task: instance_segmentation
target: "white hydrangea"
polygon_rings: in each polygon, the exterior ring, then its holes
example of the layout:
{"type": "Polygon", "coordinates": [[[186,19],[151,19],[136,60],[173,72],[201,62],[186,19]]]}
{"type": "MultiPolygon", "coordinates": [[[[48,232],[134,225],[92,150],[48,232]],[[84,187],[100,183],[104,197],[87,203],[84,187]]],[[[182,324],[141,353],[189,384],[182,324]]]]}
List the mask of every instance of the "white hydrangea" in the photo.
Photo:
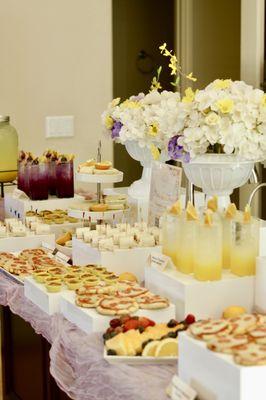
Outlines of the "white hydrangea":
{"type": "Polygon", "coordinates": [[[181,133],[183,136],[182,144],[185,151],[189,152],[191,157],[207,152],[215,152],[215,146],[219,145],[222,152],[229,154],[237,154],[245,159],[252,160],[260,160],[266,158],[266,96],[262,90],[253,88],[242,81],[221,80],[217,79],[202,90],[197,91],[191,101],[191,111],[187,116],[184,124],[185,128],[181,133]]]}

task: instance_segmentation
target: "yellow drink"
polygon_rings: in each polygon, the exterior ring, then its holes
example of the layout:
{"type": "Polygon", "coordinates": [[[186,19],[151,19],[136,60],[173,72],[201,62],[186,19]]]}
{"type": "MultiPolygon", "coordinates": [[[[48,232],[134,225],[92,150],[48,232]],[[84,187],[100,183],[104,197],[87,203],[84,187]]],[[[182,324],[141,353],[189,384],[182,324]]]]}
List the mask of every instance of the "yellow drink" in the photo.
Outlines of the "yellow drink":
{"type": "Polygon", "coordinates": [[[182,227],[181,234],[179,240],[179,249],[178,264],[178,268],[181,272],[186,274],[190,274],[194,272],[194,260],[195,248],[194,250],[195,244],[195,231],[198,221],[191,220],[191,221],[184,219],[182,223],[182,227]]]}
{"type": "Polygon", "coordinates": [[[230,269],[231,262],[230,259],[231,250],[232,230],[232,220],[230,219],[223,219],[223,266],[224,269],[230,269]]]}
{"type": "Polygon", "coordinates": [[[195,250],[195,254],[194,275],[195,279],[203,281],[207,281],[220,280],[222,272],[222,228],[219,222],[209,226],[204,224],[199,224],[197,228],[197,237],[195,250]]]}
{"type": "Polygon", "coordinates": [[[18,146],[18,136],[16,130],[9,123],[9,117],[4,117],[0,116],[0,182],[7,182],[11,181],[15,179],[17,175],[17,168],[18,146]],[[9,171],[11,172],[4,172],[9,171]]]}
{"type": "Polygon", "coordinates": [[[253,218],[248,222],[241,222],[237,221],[233,223],[233,227],[231,253],[231,272],[239,276],[245,276],[254,275],[256,271],[256,258],[258,254],[259,242],[259,220],[253,218]]]}
{"type": "Polygon", "coordinates": [[[177,265],[178,254],[179,244],[178,235],[180,228],[180,218],[181,217],[170,214],[165,214],[163,222],[162,250],[163,254],[164,254],[170,257],[175,265],[176,267],[177,265]]]}

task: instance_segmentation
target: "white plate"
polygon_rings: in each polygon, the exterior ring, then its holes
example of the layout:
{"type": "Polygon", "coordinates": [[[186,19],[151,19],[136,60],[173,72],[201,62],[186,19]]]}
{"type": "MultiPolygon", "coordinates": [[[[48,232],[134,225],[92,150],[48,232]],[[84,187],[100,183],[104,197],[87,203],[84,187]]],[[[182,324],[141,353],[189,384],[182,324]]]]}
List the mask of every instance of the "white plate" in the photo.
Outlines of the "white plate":
{"type": "Polygon", "coordinates": [[[156,364],[176,364],[178,359],[177,357],[156,357],[134,356],[111,356],[107,355],[107,352],[105,348],[104,351],[104,359],[110,364],[128,364],[135,365],[156,364]]]}
{"type": "Polygon", "coordinates": [[[111,175],[105,174],[96,174],[80,173],[76,173],[76,180],[81,182],[92,183],[115,183],[123,181],[123,172],[120,172],[116,174],[109,174],[111,175]]]}

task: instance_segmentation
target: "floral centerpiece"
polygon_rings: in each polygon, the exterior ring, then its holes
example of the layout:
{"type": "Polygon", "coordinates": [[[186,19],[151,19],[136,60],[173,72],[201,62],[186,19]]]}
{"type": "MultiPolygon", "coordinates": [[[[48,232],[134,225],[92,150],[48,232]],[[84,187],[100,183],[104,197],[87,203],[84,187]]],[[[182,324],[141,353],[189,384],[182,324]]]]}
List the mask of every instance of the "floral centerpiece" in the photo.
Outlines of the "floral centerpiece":
{"type": "Polygon", "coordinates": [[[175,159],[181,159],[185,156],[187,160],[206,153],[219,154],[231,154],[239,156],[241,159],[257,161],[265,158],[266,150],[266,96],[262,90],[253,88],[242,81],[233,81],[229,79],[217,79],[206,87],[205,89],[194,92],[190,87],[181,101],[186,103],[187,107],[187,113],[182,130],[171,139],[168,147],[170,156],[175,159]]]}
{"type": "Polygon", "coordinates": [[[149,193],[149,183],[152,160],[156,160],[165,161],[171,157],[168,154],[168,146],[169,140],[184,128],[184,123],[187,116],[186,108],[181,100],[181,94],[175,89],[178,88],[181,77],[185,78],[191,81],[196,80],[191,73],[186,75],[182,72],[181,67],[173,51],[169,51],[165,43],[160,48],[161,53],[169,59],[170,76],[173,78],[171,83],[175,91],[169,91],[163,90],[160,81],[160,75],[163,67],[158,68],[156,76],[153,77],[149,93],[145,94],[141,93],[136,96],[132,96],[124,101],[119,98],[115,99],[109,104],[107,109],[102,116],[102,120],[106,133],[110,137],[116,142],[124,144],[128,152],[134,159],[139,160],[144,168],[142,179],[134,183],[130,190],[130,194],[134,197],[146,197],[149,193]]]}

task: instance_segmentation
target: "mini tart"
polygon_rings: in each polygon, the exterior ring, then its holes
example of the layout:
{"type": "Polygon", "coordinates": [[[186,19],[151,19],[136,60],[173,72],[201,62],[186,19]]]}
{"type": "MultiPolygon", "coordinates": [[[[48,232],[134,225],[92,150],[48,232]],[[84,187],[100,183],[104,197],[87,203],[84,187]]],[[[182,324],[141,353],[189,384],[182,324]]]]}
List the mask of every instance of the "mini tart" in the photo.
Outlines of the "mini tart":
{"type": "Polygon", "coordinates": [[[43,272],[39,273],[35,273],[33,276],[36,281],[36,282],[40,283],[44,283],[47,278],[48,278],[52,276],[48,273],[46,272],[43,272]]]}
{"type": "Polygon", "coordinates": [[[118,281],[118,277],[114,275],[110,276],[103,278],[104,282],[108,283],[109,284],[114,284],[118,281]]]}
{"type": "Polygon", "coordinates": [[[64,281],[66,281],[72,279],[76,279],[76,274],[70,273],[66,273],[68,274],[64,275],[64,279],[63,277],[64,281]]]}
{"type": "Polygon", "coordinates": [[[73,267],[69,269],[70,274],[74,274],[75,276],[80,275],[84,272],[82,268],[73,267]]]}
{"type": "Polygon", "coordinates": [[[79,280],[74,278],[73,279],[69,279],[65,281],[65,283],[68,289],[71,290],[75,290],[80,288],[82,284],[83,283],[79,280]]]}
{"type": "Polygon", "coordinates": [[[81,274],[80,277],[83,281],[84,280],[92,278],[95,276],[93,273],[83,273],[85,274],[81,274]]]}
{"type": "Polygon", "coordinates": [[[112,163],[108,161],[103,161],[105,162],[99,162],[95,163],[95,169],[102,170],[107,170],[111,168],[112,164],[112,163]]]}
{"type": "Polygon", "coordinates": [[[49,284],[53,282],[59,282],[57,283],[61,284],[62,280],[56,277],[51,276],[45,279],[45,284],[49,284]]]}
{"type": "Polygon", "coordinates": [[[45,286],[48,292],[54,293],[59,292],[61,291],[62,287],[62,285],[60,281],[55,281],[57,282],[52,282],[45,284],[45,286]]]}
{"type": "Polygon", "coordinates": [[[65,273],[65,269],[58,267],[50,267],[49,269],[48,267],[48,272],[54,276],[57,275],[63,275],[65,273]]]}
{"type": "Polygon", "coordinates": [[[99,279],[96,277],[89,277],[91,278],[84,279],[83,282],[84,286],[95,286],[99,284],[100,283],[100,279],[99,279]]]}
{"type": "Polygon", "coordinates": [[[95,204],[90,207],[90,211],[99,212],[104,212],[108,210],[108,205],[104,204],[100,204],[102,203],[99,204],[95,204]]]}

